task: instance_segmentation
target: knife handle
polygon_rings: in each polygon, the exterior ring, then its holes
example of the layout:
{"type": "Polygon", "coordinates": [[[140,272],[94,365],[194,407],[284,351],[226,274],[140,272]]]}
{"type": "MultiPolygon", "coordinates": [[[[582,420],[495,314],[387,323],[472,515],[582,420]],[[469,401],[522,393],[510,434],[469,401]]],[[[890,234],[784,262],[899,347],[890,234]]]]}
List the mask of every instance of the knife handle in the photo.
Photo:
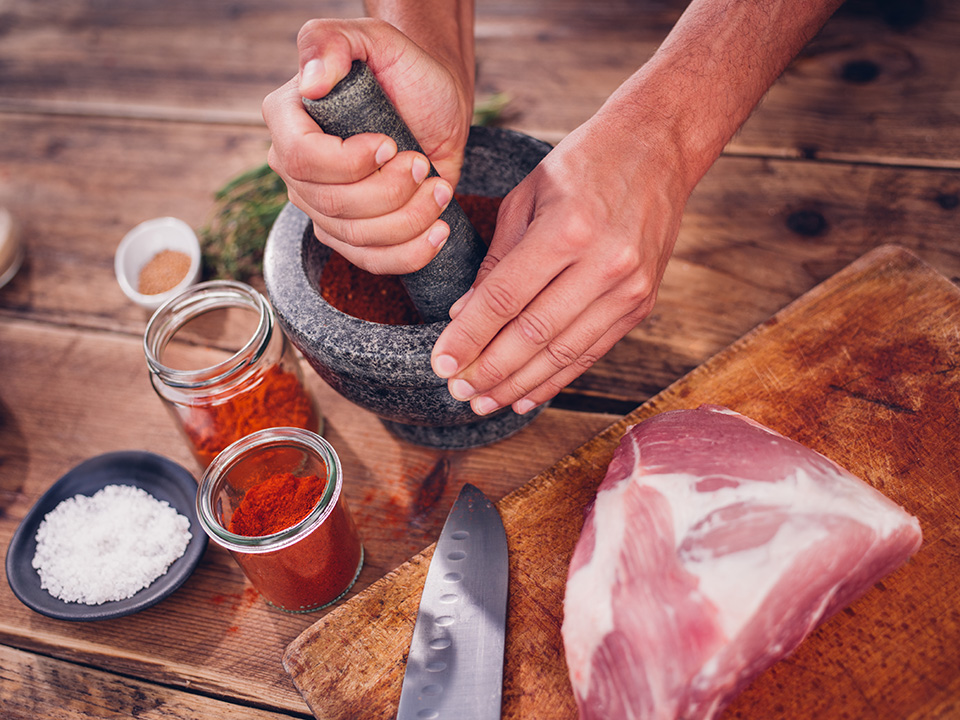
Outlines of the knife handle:
{"type": "MultiPolygon", "coordinates": [[[[440,216],[450,227],[449,237],[437,255],[423,269],[399,277],[425,323],[449,320],[448,310],[470,288],[486,252],[486,245],[467,218],[458,202],[454,198],[440,216]]],[[[305,109],[325,133],[344,138],[367,132],[385,134],[395,141],[399,151],[424,152],[365,63],[355,59],[349,73],[325,97],[318,99],[302,99],[305,109]]],[[[431,163],[429,176],[439,176],[431,163]]]]}

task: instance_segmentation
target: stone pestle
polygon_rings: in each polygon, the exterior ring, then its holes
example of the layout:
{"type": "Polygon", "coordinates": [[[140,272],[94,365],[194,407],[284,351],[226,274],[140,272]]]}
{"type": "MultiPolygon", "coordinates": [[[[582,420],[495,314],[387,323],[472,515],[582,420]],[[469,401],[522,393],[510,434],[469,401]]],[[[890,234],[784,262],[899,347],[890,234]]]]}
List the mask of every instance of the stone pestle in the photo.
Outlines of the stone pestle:
{"type": "MultiPolygon", "coordinates": [[[[448,312],[453,303],[469,290],[486,252],[486,245],[467,218],[456,199],[452,199],[440,217],[448,224],[450,231],[447,241],[431,262],[420,270],[399,277],[424,322],[430,323],[449,319],[448,312]]],[[[303,98],[303,105],[308,113],[325,133],[344,138],[367,132],[385,134],[395,141],[399,151],[423,151],[366,64],[356,59],[347,75],[325,97],[316,100],[303,98]]],[[[437,172],[431,163],[429,176],[438,176],[437,172]]]]}

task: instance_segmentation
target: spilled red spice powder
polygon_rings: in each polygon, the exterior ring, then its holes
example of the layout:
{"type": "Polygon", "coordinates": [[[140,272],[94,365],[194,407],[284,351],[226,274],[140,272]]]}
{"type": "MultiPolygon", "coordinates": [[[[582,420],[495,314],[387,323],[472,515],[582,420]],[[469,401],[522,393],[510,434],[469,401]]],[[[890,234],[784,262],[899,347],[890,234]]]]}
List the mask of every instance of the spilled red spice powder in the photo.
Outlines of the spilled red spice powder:
{"type": "Polygon", "coordinates": [[[219,606],[223,605],[230,601],[230,609],[233,611],[244,610],[253,606],[260,600],[260,594],[254,587],[246,587],[242,593],[231,593],[226,595],[220,594],[215,595],[210,598],[211,604],[219,606]]]}
{"type": "Polygon", "coordinates": [[[233,534],[251,537],[269,535],[293,526],[308,516],[322,497],[327,485],[326,479],[315,475],[299,477],[287,472],[273,475],[247,491],[232,516],[228,528],[233,534]]]}
{"type": "MultiPolygon", "coordinates": [[[[387,275],[375,275],[354,266],[339,254],[332,251],[321,273],[319,285],[321,295],[330,305],[347,314],[367,321],[390,325],[407,325],[420,324],[422,320],[398,277],[387,275]]],[[[502,198],[475,195],[455,194],[456,199],[484,242],[489,246],[493,236],[498,212],[502,198]]]]}

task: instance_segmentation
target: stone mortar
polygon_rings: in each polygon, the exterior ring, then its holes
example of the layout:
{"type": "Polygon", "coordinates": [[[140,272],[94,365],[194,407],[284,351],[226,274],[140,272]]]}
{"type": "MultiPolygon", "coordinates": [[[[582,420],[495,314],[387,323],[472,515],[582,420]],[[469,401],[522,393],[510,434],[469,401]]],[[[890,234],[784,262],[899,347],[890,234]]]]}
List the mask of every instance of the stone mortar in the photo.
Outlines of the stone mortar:
{"type": "MultiPolygon", "coordinates": [[[[350,401],[375,413],[394,434],[407,442],[436,448],[461,449],[489,444],[513,434],[537,416],[539,408],[521,416],[507,408],[489,416],[477,417],[468,404],[450,397],[445,381],[434,374],[429,361],[433,345],[448,321],[443,320],[421,325],[389,326],[358,319],[336,309],[323,299],[317,286],[330,251],[315,238],[309,218],[295,206],[287,204],[270,231],[264,254],[264,276],[267,292],[283,330],[315,370],[332,387],[350,401]]],[[[550,151],[550,146],[529,136],[505,129],[472,127],[457,193],[502,198],[550,151]]]]}

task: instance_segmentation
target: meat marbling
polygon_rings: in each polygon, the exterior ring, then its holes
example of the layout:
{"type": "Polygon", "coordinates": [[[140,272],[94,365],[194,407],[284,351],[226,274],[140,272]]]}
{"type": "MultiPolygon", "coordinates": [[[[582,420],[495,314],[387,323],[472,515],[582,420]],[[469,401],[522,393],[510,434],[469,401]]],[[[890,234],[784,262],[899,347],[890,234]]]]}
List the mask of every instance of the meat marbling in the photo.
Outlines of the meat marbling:
{"type": "Polygon", "coordinates": [[[851,603],[920,548],[921,533],[918,521],[885,496],[822,455],[727,408],[706,405],[696,409],[664,412],[632,427],[622,439],[587,517],[569,568],[562,631],[569,672],[581,719],[713,718],[760,673],[791,652],[823,620],[851,603]]]}

